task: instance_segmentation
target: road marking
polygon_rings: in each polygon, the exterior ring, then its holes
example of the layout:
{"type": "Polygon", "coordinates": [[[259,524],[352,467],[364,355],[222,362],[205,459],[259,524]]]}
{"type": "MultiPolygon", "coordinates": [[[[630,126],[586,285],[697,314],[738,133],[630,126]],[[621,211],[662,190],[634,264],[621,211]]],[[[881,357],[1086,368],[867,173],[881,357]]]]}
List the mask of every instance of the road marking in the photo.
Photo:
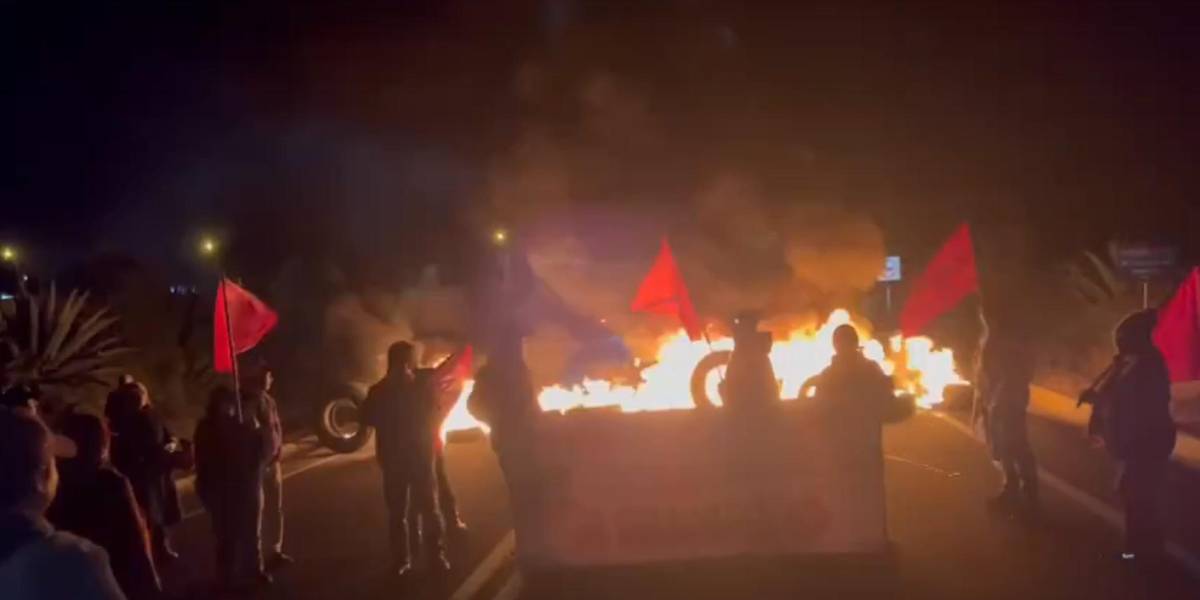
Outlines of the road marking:
{"type": "MultiPolygon", "coordinates": [[[[1115,529],[1123,531],[1124,519],[1120,512],[1107,503],[1091,495],[1039,466],[1038,470],[1040,479],[1055,490],[1084,507],[1088,511],[1115,529]]],[[[1200,578],[1200,558],[1176,542],[1168,542],[1166,550],[1168,555],[1179,563],[1195,577],[1200,578]]],[[[951,417],[935,412],[930,412],[936,417],[976,442],[980,442],[971,428],[951,417]]]]}
{"type": "MultiPolygon", "coordinates": [[[[294,470],[283,474],[282,479],[286,480],[294,476],[309,470],[323,465],[340,458],[345,458],[355,456],[352,454],[333,454],[333,455],[317,459],[294,470]]],[[[182,520],[188,520],[202,514],[206,511],[201,507],[187,512],[182,515],[182,520]]]]}
{"type": "Polygon", "coordinates": [[[884,458],[891,461],[907,465],[948,478],[957,478],[961,476],[961,473],[957,471],[950,471],[895,455],[885,453],[884,458]]]}
{"type": "Polygon", "coordinates": [[[493,598],[493,600],[515,600],[520,593],[523,581],[519,572],[514,572],[510,577],[505,584],[493,598]]]}
{"type": "Polygon", "coordinates": [[[449,600],[471,600],[496,573],[515,550],[515,533],[510,529],[488,555],[467,578],[453,594],[449,600]]]}

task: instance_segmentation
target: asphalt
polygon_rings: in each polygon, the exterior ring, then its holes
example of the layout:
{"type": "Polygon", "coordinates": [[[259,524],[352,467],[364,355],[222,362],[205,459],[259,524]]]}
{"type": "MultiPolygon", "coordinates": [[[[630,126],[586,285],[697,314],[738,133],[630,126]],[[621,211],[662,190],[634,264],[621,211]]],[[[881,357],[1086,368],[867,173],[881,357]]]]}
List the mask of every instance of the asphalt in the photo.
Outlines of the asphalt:
{"type": "MultiPolygon", "coordinates": [[[[318,450],[296,452],[285,467],[286,547],[298,562],[277,574],[276,584],[259,598],[453,598],[541,599],[560,598],[839,598],[973,598],[1200,599],[1200,581],[1177,562],[1141,568],[1117,560],[1121,535],[1114,523],[1113,471],[1102,451],[1090,447],[1077,429],[1038,418],[1031,419],[1031,433],[1044,470],[1059,483],[1046,486],[1044,518],[1034,525],[989,514],[983,500],[997,489],[999,478],[981,446],[947,418],[925,413],[885,430],[886,471],[891,552],[881,557],[734,560],[571,573],[518,573],[505,546],[510,525],[504,484],[486,441],[449,445],[449,474],[471,532],[452,546],[453,572],[440,581],[417,584],[399,582],[389,574],[385,519],[378,473],[369,451],[340,457],[318,450]]],[[[175,540],[185,557],[167,569],[168,586],[177,596],[195,598],[215,597],[211,589],[211,542],[206,514],[196,513],[176,529],[175,540]]],[[[1189,468],[1177,467],[1172,473],[1169,512],[1171,534],[1186,557],[1200,555],[1200,533],[1194,513],[1200,506],[1200,476],[1189,468]]]]}

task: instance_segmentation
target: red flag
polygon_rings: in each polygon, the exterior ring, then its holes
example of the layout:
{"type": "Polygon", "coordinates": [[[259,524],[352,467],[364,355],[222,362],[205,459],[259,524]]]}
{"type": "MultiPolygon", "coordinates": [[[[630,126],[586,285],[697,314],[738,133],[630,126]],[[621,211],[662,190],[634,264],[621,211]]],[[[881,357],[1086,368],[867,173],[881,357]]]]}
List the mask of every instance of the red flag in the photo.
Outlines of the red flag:
{"type": "Polygon", "coordinates": [[[640,286],[632,304],[632,311],[672,315],[676,316],[682,323],[690,339],[694,341],[701,339],[703,329],[683,279],[666,238],[662,240],[660,252],[655,262],[640,286]]]}
{"type": "Polygon", "coordinates": [[[449,411],[461,394],[465,381],[472,375],[473,347],[467,344],[462,350],[451,355],[434,368],[433,377],[433,384],[438,395],[438,401],[443,410],[449,411]]]}
{"type": "Polygon", "coordinates": [[[1157,325],[1153,335],[1155,343],[1164,356],[1171,382],[1179,382],[1200,380],[1200,268],[1194,268],[1172,298],[1159,311],[1157,325]]]}
{"type": "Polygon", "coordinates": [[[953,308],[969,295],[980,291],[973,244],[968,224],[963,223],[948,240],[916,282],[900,315],[900,327],[905,336],[915,335],[935,319],[953,308]]]}
{"type": "Polygon", "coordinates": [[[223,279],[217,291],[213,323],[213,368],[218,373],[233,373],[234,358],[230,352],[231,348],[238,354],[244,353],[258,344],[277,324],[278,317],[274,310],[248,291],[227,279],[223,279]]]}

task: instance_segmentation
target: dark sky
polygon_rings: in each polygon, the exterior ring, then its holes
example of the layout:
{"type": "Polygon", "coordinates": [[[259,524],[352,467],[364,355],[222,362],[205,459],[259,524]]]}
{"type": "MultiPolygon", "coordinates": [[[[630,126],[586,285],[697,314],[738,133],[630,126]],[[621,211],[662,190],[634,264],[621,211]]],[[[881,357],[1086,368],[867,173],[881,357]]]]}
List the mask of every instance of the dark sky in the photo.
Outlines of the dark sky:
{"type": "Polygon", "coordinates": [[[362,247],[365,240],[404,238],[409,243],[368,242],[368,250],[438,251],[437,234],[462,226],[462,211],[490,203],[505,163],[521,159],[524,139],[553,139],[545,158],[552,161],[563,144],[589,157],[571,176],[573,202],[658,202],[683,205],[715,170],[744,173],[757,180],[773,202],[817,201],[847,205],[873,215],[900,248],[940,235],[962,217],[1027,223],[1050,252],[1066,252],[1116,236],[1178,240],[1198,225],[1196,150],[1200,141],[1200,11],[1190,2],[898,2],[758,3],[689,1],[621,2],[548,1],[538,2],[325,3],[324,9],[269,3],[81,3],[74,7],[6,7],[4,131],[9,167],[0,174],[1,233],[49,261],[100,248],[174,260],[186,254],[199,230],[219,229],[270,261],[319,248],[362,247]],[[598,137],[590,128],[626,133],[598,137]]]}

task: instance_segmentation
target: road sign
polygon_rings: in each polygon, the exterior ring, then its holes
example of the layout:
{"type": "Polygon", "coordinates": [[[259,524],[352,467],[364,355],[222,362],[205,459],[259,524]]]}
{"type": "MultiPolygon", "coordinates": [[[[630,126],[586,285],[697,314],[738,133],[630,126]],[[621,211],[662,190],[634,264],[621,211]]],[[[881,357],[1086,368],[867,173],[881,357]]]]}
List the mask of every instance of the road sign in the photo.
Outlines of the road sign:
{"type": "Polygon", "coordinates": [[[1112,243],[1109,248],[1114,261],[1122,272],[1130,277],[1141,280],[1149,280],[1165,274],[1170,271],[1176,266],[1178,259],[1178,248],[1173,246],[1157,245],[1141,243],[1112,243]]]}
{"type": "Polygon", "coordinates": [[[902,278],[902,264],[900,256],[886,256],[884,264],[884,268],[877,280],[881,282],[899,282],[902,278]]]}

